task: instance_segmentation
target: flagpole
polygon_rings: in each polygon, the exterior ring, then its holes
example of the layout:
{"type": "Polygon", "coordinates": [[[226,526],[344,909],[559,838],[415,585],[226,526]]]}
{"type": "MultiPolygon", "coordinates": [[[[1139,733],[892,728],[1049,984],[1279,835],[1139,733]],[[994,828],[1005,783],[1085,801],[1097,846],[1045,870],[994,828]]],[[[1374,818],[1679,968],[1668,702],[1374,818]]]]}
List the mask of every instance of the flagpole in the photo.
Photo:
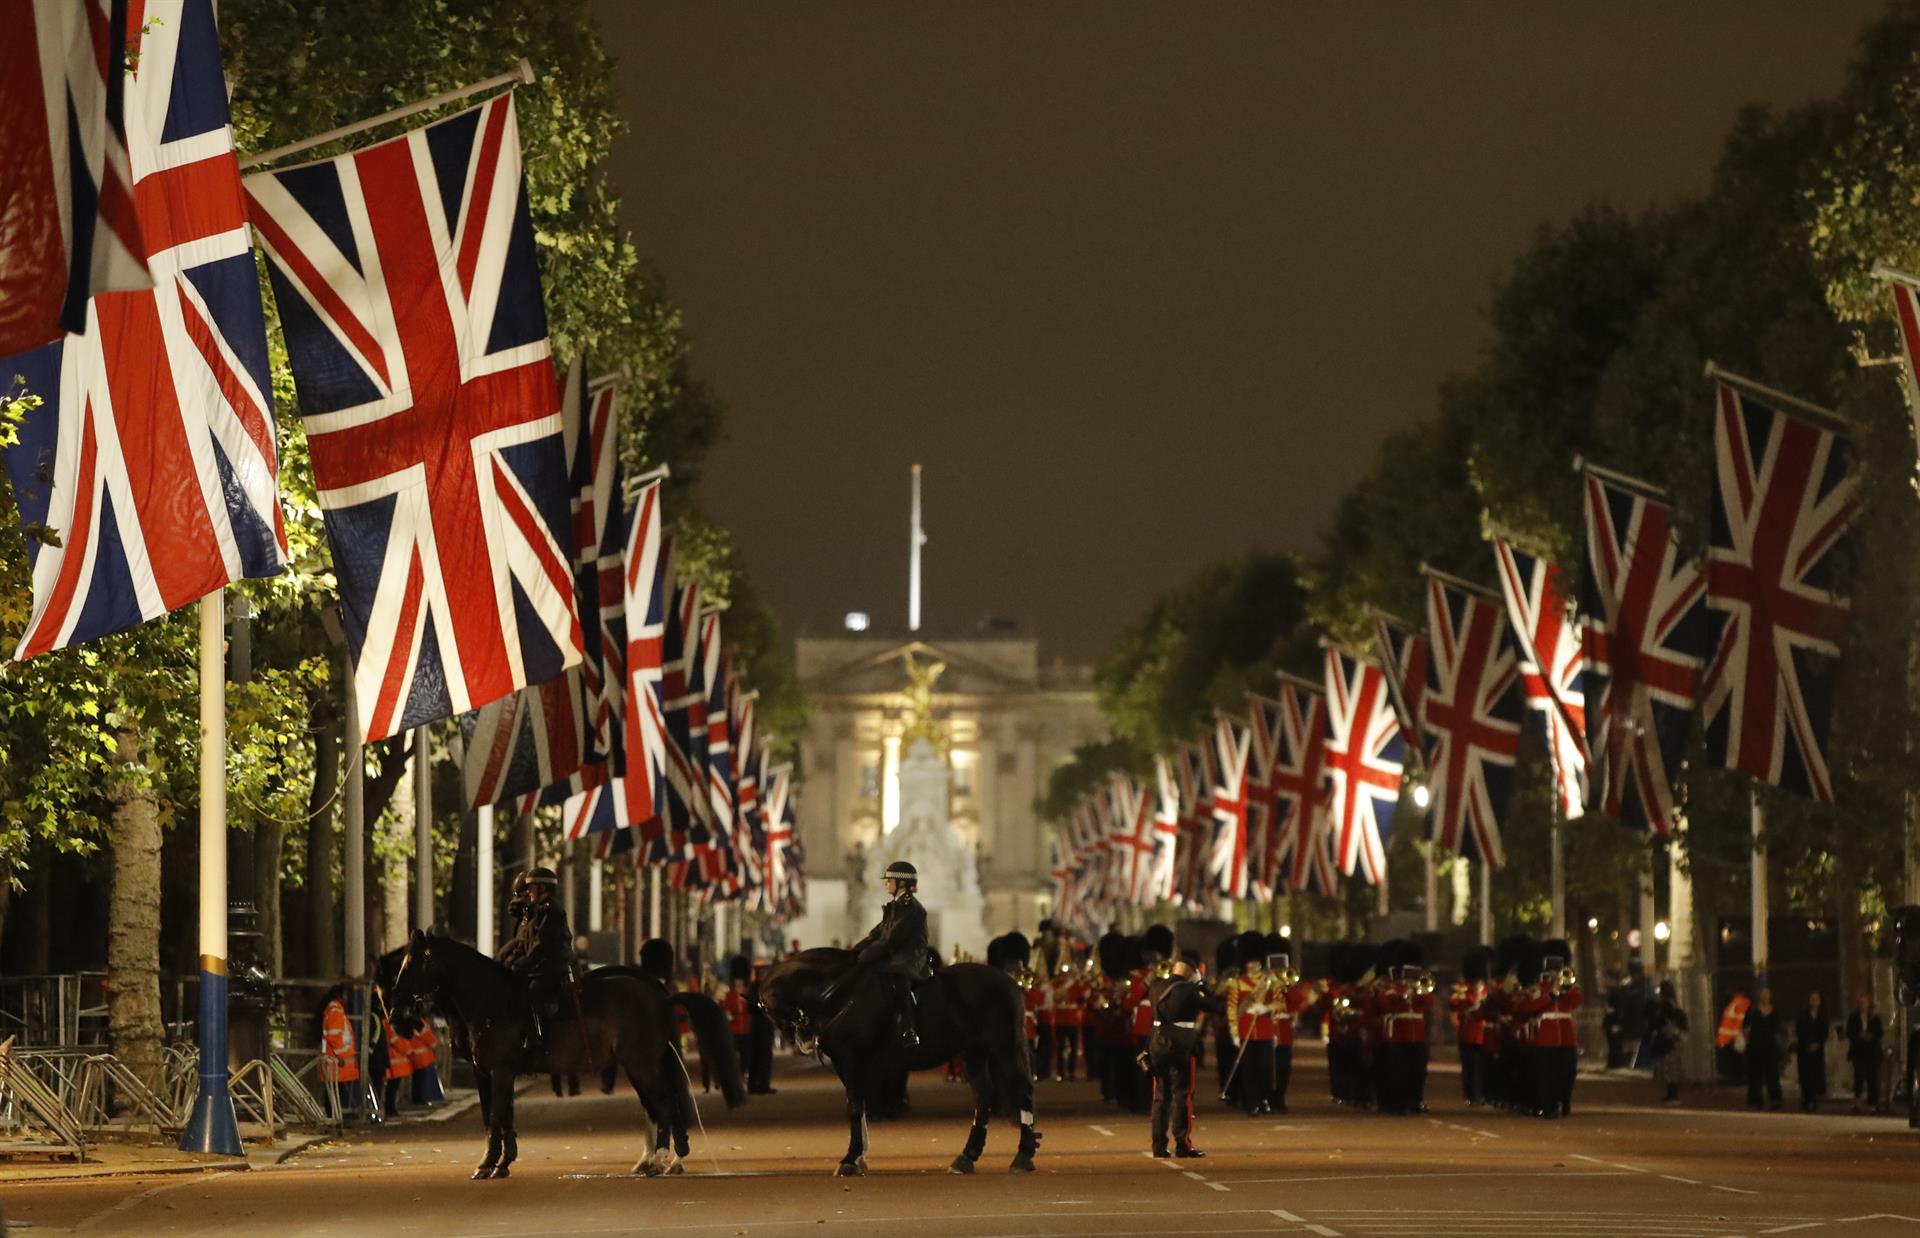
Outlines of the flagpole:
{"type": "Polygon", "coordinates": [[[648,937],[655,938],[662,936],[663,903],[662,880],[662,869],[658,866],[647,866],[649,899],[648,904],[648,937]]]}
{"type": "Polygon", "coordinates": [[[1504,597],[1494,590],[1475,582],[1434,567],[1423,561],[1419,566],[1419,570],[1422,574],[1464,591],[1501,604],[1504,608],[1504,597]]]}
{"type": "Polygon", "coordinates": [[[1756,396],[1823,424],[1827,428],[1846,433],[1853,428],[1838,413],[1721,368],[1711,360],[1705,362],[1704,375],[1707,379],[1756,396]]]}
{"type": "Polygon", "coordinates": [[[910,549],[909,630],[916,633],[920,630],[922,595],[921,588],[922,548],[925,538],[922,530],[921,503],[921,465],[916,463],[911,466],[912,486],[912,503],[910,549]]]}
{"type": "Polygon", "coordinates": [[[343,813],[345,834],[343,854],[345,918],[345,946],[343,969],[346,976],[357,979],[365,974],[367,967],[366,938],[364,745],[355,687],[352,659],[346,658],[344,705],[345,746],[347,758],[343,794],[345,800],[343,813]]]}
{"type": "Polygon", "coordinates": [[[415,854],[415,887],[413,905],[413,928],[422,931],[430,930],[434,920],[434,877],[431,779],[429,729],[426,723],[414,728],[415,854]]]}
{"type": "Polygon", "coordinates": [[[1492,868],[1483,857],[1478,863],[1480,896],[1479,903],[1479,934],[1480,944],[1484,947],[1492,947],[1494,943],[1494,921],[1492,903],[1492,868]]]}
{"type": "Polygon", "coordinates": [[[1750,788],[1750,826],[1752,843],[1750,912],[1752,921],[1751,940],[1752,971],[1757,979],[1764,980],[1769,969],[1770,957],[1768,859],[1765,841],[1766,819],[1756,784],[1750,788]]]}
{"type": "Polygon", "coordinates": [[[1566,883],[1564,841],[1564,824],[1557,787],[1554,795],[1550,833],[1550,923],[1552,936],[1564,939],[1566,935],[1566,883]]]}
{"type": "Polygon", "coordinates": [[[534,83],[534,74],[529,61],[522,57],[514,69],[466,86],[457,88],[399,108],[240,160],[238,165],[242,171],[249,171],[292,155],[371,130],[402,119],[503,86],[534,83]]]}
{"type": "Polygon", "coordinates": [[[1663,502],[1669,499],[1668,491],[1664,488],[1630,475],[1596,465],[1582,456],[1576,455],[1573,460],[1573,471],[1591,475],[1643,495],[1663,502]]]}
{"type": "Polygon", "coordinates": [[[224,587],[200,600],[200,755],[199,908],[198,1093],[179,1144],[180,1150],[238,1157],[244,1155],[229,1087],[228,1046],[228,911],[224,587]]]}

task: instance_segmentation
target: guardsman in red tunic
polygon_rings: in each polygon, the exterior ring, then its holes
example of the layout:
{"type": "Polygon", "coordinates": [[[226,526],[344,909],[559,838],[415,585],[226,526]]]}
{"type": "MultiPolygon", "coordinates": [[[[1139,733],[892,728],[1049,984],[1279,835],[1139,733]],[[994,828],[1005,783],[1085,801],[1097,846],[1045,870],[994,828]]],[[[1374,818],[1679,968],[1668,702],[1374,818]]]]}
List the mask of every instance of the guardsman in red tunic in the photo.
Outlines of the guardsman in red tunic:
{"type": "Polygon", "coordinates": [[[1267,961],[1269,974],[1275,977],[1277,997],[1271,1014],[1275,1035],[1274,1046],[1275,1060],[1274,1083],[1268,1112],[1284,1114],[1288,1111],[1286,1101],[1292,1073],[1296,1018],[1313,1001],[1314,989],[1291,968],[1291,951],[1271,950],[1267,961]]]}
{"type": "Polygon", "coordinates": [[[1428,1065],[1429,1035],[1426,1018],[1432,1004],[1432,980],[1418,961],[1418,949],[1412,942],[1399,942],[1391,954],[1400,961],[1391,965],[1391,974],[1379,988],[1376,1000],[1382,1038],[1379,1059],[1379,1110],[1384,1113],[1405,1114],[1424,1112],[1424,1088],[1428,1065]]]}
{"type": "Polygon", "coordinates": [[[736,959],[734,967],[730,969],[731,981],[720,1001],[721,1008],[727,1019],[739,1060],[748,1061],[750,1056],[752,1025],[752,1008],[747,994],[748,976],[744,959],[736,959]]]}
{"type": "Polygon", "coordinates": [[[1523,999],[1520,1009],[1535,1025],[1532,1065],[1532,1109],[1542,1117],[1569,1117],[1571,1096],[1577,1072],[1578,1041],[1574,1013],[1585,1001],[1571,965],[1568,943],[1559,939],[1546,942],[1546,958],[1538,981],[1523,999]]]}
{"type": "Polygon", "coordinates": [[[1069,960],[1063,959],[1059,971],[1050,984],[1056,1054],[1054,1077],[1056,1081],[1071,1081],[1077,1078],[1081,1033],[1085,1019],[1086,988],[1079,975],[1080,967],[1069,960]]]}
{"type": "Polygon", "coordinates": [[[1252,1117],[1269,1111],[1273,1086],[1275,1033],[1272,1012],[1277,995],[1274,978],[1267,973],[1264,959],[1255,952],[1242,963],[1241,973],[1225,985],[1227,1029],[1237,1058],[1232,1066],[1234,1087],[1229,1089],[1244,1114],[1252,1117]]]}

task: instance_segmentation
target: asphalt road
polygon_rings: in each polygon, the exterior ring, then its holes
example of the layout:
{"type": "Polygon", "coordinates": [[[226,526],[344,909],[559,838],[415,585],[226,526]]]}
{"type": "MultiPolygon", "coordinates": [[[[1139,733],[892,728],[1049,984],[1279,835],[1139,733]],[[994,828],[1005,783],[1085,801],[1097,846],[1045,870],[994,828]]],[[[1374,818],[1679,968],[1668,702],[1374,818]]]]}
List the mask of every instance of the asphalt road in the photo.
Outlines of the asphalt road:
{"type": "Polygon", "coordinates": [[[729,1114],[709,1097],[687,1176],[648,1180],[628,1175],[643,1146],[637,1102],[627,1097],[522,1098],[520,1158],[509,1181],[470,1183],[466,1174],[484,1151],[477,1115],[380,1131],[313,1148],[278,1168],[243,1173],[0,1185],[7,1217],[30,1233],[429,1236],[676,1234],[691,1238],[809,1234],[837,1237],[948,1235],[1316,1234],[1330,1238],[1554,1238],[1920,1234],[1920,1136],[1895,1119],[1650,1106],[1651,1084],[1583,1080],[1571,1119],[1551,1122],[1462,1107],[1453,1075],[1435,1076],[1427,1117],[1391,1118],[1336,1109],[1325,1098],[1325,1074],[1308,1063],[1296,1073],[1291,1114],[1251,1120],[1206,1101],[1196,1133],[1207,1160],[1157,1162],[1147,1157],[1145,1120],[1102,1106],[1089,1084],[1043,1084],[1037,1107],[1044,1138],[1037,1174],[1008,1175],[1014,1132],[996,1125],[977,1175],[956,1178],[945,1169],[965,1138],[966,1091],[931,1074],[915,1078],[913,1118],[872,1126],[871,1176],[849,1181],[829,1176],[847,1137],[837,1088],[817,1067],[789,1059],[781,1062],[780,1093],[729,1114]]]}

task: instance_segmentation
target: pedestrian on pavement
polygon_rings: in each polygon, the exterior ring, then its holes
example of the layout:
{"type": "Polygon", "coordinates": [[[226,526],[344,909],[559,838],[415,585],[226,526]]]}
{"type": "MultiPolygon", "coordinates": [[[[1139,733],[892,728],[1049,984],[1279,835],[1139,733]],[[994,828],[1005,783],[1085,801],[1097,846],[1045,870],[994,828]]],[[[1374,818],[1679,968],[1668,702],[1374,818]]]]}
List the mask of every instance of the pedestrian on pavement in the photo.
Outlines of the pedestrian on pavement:
{"type": "Polygon", "coordinates": [[[1761,988],[1757,998],[1746,1012],[1743,1027],[1747,1040],[1746,1071],[1748,1090],[1748,1107],[1757,1109],[1763,1106],[1776,1110],[1782,1106],[1782,1094],[1780,1077],[1783,1062],[1782,1047],[1786,1039],[1781,1013],[1775,1008],[1770,988],[1761,988]]]}
{"type": "Polygon", "coordinates": [[[1678,1051],[1688,1024],[1687,1016],[1679,1004],[1671,981],[1662,981],[1655,998],[1649,1005],[1644,1017],[1646,1029],[1646,1052],[1652,1064],[1653,1077],[1664,1089],[1662,1104],[1675,1105],[1680,1103],[1679,1091],[1682,1062],[1678,1051]]]}
{"type": "Polygon", "coordinates": [[[1150,1116],[1151,1149],[1153,1157],[1199,1158],[1205,1153],[1193,1145],[1191,1135],[1193,1117],[1192,1096],[1196,1055],[1201,1041],[1197,1023],[1202,1013],[1225,1014],[1225,1000],[1196,981],[1195,956],[1187,955],[1173,965],[1171,977],[1154,982],[1152,991],[1156,1027],[1147,1052],[1154,1093],[1150,1116]]]}
{"type": "Polygon", "coordinates": [[[1858,998],[1856,1011],[1849,1015],[1845,1029],[1848,1046],[1848,1061],[1852,1071],[1853,1112],[1859,1113],[1863,1094],[1872,1110],[1878,1112],[1881,1108],[1880,1079],[1884,1052],[1884,1025],[1881,1017],[1875,1009],[1871,992],[1863,992],[1858,998]]]}
{"type": "Polygon", "coordinates": [[[1809,994],[1807,1005],[1795,1019],[1794,1042],[1802,1111],[1814,1112],[1826,1090],[1826,1069],[1825,1046],[1832,1033],[1832,1021],[1823,1006],[1822,994],[1816,989],[1809,994]]]}

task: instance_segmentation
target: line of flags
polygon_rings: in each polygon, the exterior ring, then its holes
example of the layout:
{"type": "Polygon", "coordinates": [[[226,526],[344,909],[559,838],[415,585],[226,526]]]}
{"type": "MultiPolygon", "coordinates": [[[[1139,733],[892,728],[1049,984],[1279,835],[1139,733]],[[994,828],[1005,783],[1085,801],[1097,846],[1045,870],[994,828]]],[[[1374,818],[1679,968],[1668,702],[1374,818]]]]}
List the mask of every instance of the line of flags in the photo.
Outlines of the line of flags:
{"type": "Polygon", "coordinates": [[[0,0],[0,29],[26,33],[24,68],[0,87],[0,161],[18,176],[4,192],[35,224],[0,235],[0,353],[42,403],[4,455],[24,520],[53,534],[30,540],[35,605],[17,659],[133,628],[244,578],[277,576],[287,559],[263,308],[252,246],[264,252],[334,564],[365,742],[458,715],[468,804],[560,805],[569,837],[598,836],[603,855],[627,850],[701,897],[792,914],[806,896],[790,767],[770,765],[772,745],[722,637],[722,616],[673,565],[658,476],[621,485],[618,383],[591,380],[581,360],[555,373],[512,92],[344,156],[240,175],[211,0],[0,0]]]}
{"type": "MultiPolygon", "coordinates": [[[[1432,844],[1497,869],[1505,862],[1501,831],[1525,719],[1538,719],[1552,769],[1556,808],[1567,820],[1600,811],[1658,837],[1683,824],[1675,789],[1687,734],[1697,707],[1711,761],[1829,805],[1834,785],[1826,754],[1833,679],[1849,606],[1839,575],[1858,509],[1846,430],[1833,414],[1713,367],[1715,477],[1707,552],[1697,560],[1681,555],[1667,498],[1645,482],[1580,461],[1587,544],[1576,607],[1555,564],[1490,529],[1495,590],[1423,565],[1427,613],[1424,631],[1375,611],[1372,654],[1326,643],[1322,683],[1281,675],[1276,696],[1250,694],[1246,715],[1219,715],[1202,740],[1155,759],[1156,822],[1171,856],[1154,855],[1156,881],[1124,880],[1138,862],[1130,823],[1108,807],[1141,793],[1124,772],[1076,808],[1057,833],[1054,872],[1056,914],[1080,928],[1109,923],[1117,907],[1169,900],[1194,906],[1301,889],[1333,894],[1338,875],[1378,885],[1404,784],[1418,780],[1432,844]]],[[[1920,283],[1894,275],[1911,379],[1920,342],[1920,283]]]]}

